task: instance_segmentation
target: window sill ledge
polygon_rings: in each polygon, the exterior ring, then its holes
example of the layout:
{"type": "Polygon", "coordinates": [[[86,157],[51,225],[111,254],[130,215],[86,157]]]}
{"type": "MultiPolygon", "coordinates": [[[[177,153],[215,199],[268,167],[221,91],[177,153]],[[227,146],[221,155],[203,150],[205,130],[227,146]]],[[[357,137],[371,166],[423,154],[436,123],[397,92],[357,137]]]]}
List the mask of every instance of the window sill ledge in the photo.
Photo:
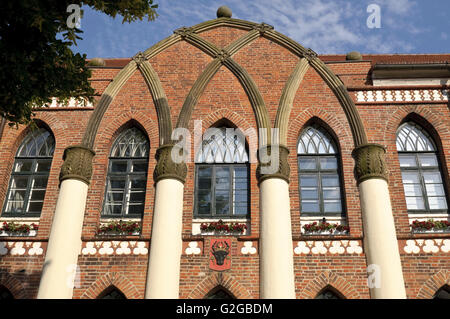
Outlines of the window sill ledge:
{"type": "Polygon", "coordinates": [[[418,234],[450,234],[450,229],[445,230],[443,229],[438,229],[436,230],[411,230],[411,234],[415,235],[418,234]]]}
{"type": "Polygon", "coordinates": [[[251,220],[248,218],[197,218],[192,220],[192,236],[225,236],[238,237],[249,236],[251,233],[251,220]],[[233,232],[211,231],[203,231],[200,227],[202,223],[208,223],[217,222],[222,219],[226,223],[238,223],[246,225],[247,229],[242,232],[233,232]]]}
{"type": "Polygon", "coordinates": [[[1,231],[0,233],[0,237],[36,237],[37,235],[37,231],[35,230],[30,230],[30,232],[28,233],[10,232],[1,231]]]}

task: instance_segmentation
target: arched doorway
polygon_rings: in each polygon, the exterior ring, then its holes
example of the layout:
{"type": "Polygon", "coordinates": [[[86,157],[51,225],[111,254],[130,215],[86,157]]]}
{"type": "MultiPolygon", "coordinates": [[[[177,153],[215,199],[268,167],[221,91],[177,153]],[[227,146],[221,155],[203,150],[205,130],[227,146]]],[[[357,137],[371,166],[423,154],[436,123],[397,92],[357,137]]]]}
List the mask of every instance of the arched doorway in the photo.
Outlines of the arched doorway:
{"type": "Polygon", "coordinates": [[[450,287],[449,285],[445,285],[439,289],[433,297],[433,299],[450,299],[450,287]]]}
{"type": "Polygon", "coordinates": [[[327,286],[324,288],[319,292],[315,298],[316,299],[345,299],[345,297],[339,292],[334,288],[331,286],[327,286]]]}
{"type": "Polygon", "coordinates": [[[99,299],[127,299],[125,295],[118,289],[115,286],[111,286],[107,288],[96,298],[99,299]]]}
{"type": "Polygon", "coordinates": [[[0,286],[0,300],[3,300],[14,299],[14,298],[11,292],[5,287],[1,285],[0,286]]]}
{"type": "Polygon", "coordinates": [[[205,299],[236,299],[228,290],[221,286],[218,286],[214,288],[205,296],[205,299]]]}

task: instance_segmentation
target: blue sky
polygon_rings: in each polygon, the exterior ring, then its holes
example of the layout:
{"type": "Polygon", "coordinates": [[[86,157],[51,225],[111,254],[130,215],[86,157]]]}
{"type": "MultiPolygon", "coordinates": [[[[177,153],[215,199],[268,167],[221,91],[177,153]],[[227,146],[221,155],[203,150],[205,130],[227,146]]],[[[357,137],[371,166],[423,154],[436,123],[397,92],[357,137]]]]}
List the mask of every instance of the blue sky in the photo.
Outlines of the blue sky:
{"type": "Polygon", "coordinates": [[[450,0],[246,0],[156,0],[159,6],[158,11],[159,17],[154,21],[140,21],[122,24],[122,17],[118,16],[114,19],[104,14],[92,10],[88,7],[83,7],[84,15],[81,21],[81,27],[83,40],[78,41],[78,46],[73,47],[73,51],[87,54],[88,58],[98,57],[111,58],[131,57],[139,51],[143,51],[173,33],[175,29],[184,26],[190,26],[215,18],[218,6],[225,5],[232,9],[233,17],[260,23],[265,22],[274,26],[276,30],[290,37],[306,47],[310,47],[320,54],[343,54],[355,50],[365,53],[377,54],[392,53],[450,53],[450,0]],[[368,28],[366,23],[369,15],[366,8],[371,4],[378,4],[381,10],[381,28],[368,28]]]}

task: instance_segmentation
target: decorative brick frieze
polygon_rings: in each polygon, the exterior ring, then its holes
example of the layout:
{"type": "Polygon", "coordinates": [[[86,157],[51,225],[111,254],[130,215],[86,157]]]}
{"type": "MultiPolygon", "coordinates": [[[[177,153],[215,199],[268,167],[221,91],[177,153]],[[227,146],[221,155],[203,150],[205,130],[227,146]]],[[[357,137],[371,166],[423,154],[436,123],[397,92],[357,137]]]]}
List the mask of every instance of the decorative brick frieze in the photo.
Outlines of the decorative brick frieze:
{"type": "Polygon", "coordinates": [[[254,240],[249,240],[247,241],[243,241],[239,242],[238,251],[243,255],[250,255],[248,256],[254,255],[258,255],[259,251],[258,246],[258,241],[254,240]]]}
{"type": "Polygon", "coordinates": [[[0,241],[0,256],[4,256],[8,255],[15,256],[38,256],[45,255],[46,243],[42,242],[37,242],[15,241],[0,241]]]}
{"type": "Polygon", "coordinates": [[[34,106],[37,108],[41,108],[44,110],[50,108],[50,109],[59,108],[86,108],[91,109],[95,106],[94,105],[93,103],[85,99],[81,99],[71,98],[65,103],[64,103],[60,101],[56,98],[51,98],[52,102],[42,106],[34,106]]]}
{"type": "Polygon", "coordinates": [[[306,255],[311,254],[315,255],[324,254],[340,255],[345,254],[354,254],[358,255],[363,253],[362,244],[360,240],[325,240],[321,241],[298,241],[295,245],[294,241],[294,255],[306,255]]]}
{"type": "Polygon", "coordinates": [[[204,244],[202,240],[192,240],[188,241],[184,241],[183,244],[183,249],[182,254],[188,256],[202,256],[204,253],[203,248],[204,250],[204,244]]]}
{"type": "Polygon", "coordinates": [[[402,89],[384,89],[378,90],[374,88],[373,90],[361,90],[354,92],[356,100],[356,103],[394,103],[417,102],[448,102],[450,90],[446,89],[412,89],[408,90],[402,89]]]}
{"type": "Polygon", "coordinates": [[[105,256],[116,255],[147,255],[149,246],[148,242],[138,241],[90,241],[88,242],[83,242],[81,252],[82,255],[101,255],[105,256]]]}
{"type": "Polygon", "coordinates": [[[446,253],[450,253],[450,239],[444,239],[412,239],[401,242],[401,246],[404,253],[409,254],[415,254],[424,253],[429,254],[446,253]]]}

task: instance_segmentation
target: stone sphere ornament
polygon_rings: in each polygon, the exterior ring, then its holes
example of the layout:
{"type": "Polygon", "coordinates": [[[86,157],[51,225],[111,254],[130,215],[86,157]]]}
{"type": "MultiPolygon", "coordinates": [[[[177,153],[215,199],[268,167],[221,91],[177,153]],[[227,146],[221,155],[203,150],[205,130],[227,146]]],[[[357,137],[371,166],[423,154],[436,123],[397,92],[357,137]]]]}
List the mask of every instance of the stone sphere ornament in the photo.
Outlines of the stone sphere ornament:
{"type": "Polygon", "coordinates": [[[226,6],[222,6],[218,8],[217,13],[217,18],[221,18],[223,17],[227,18],[231,18],[232,14],[232,12],[230,8],[226,6]]]}

